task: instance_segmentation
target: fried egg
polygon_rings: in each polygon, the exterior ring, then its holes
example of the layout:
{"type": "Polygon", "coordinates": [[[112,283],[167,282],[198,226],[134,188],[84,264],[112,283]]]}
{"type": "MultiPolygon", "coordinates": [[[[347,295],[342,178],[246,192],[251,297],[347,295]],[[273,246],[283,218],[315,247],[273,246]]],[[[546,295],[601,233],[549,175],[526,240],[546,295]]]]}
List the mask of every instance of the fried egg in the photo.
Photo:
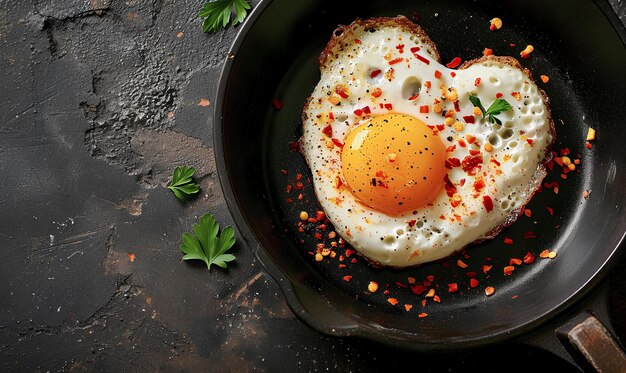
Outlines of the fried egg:
{"type": "Polygon", "coordinates": [[[321,77],[303,110],[303,133],[299,146],[312,173],[315,193],[326,215],[337,231],[354,249],[377,265],[397,267],[413,266],[450,256],[472,243],[493,237],[504,227],[512,223],[540,185],[545,173],[544,164],[555,133],[548,100],[527,71],[512,57],[489,56],[466,62],[457,70],[442,65],[436,47],[421,28],[402,16],[354,21],[351,25],[338,28],[319,58],[321,77]],[[502,105],[504,100],[511,106],[492,109],[502,105]]]}

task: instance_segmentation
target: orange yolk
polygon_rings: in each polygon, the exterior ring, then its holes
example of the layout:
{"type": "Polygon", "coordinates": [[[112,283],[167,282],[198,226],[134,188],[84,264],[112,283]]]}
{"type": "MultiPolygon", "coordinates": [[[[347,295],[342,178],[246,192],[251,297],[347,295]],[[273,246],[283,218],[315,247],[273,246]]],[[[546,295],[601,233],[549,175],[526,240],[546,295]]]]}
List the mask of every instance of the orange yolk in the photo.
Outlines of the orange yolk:
{"type": "Polygon", "coordinates": [[[342,153],[342,170],[345,181],[353,194],[364,204],[378,211],[391,215],[399,215],[413,210],[432,201],[437,195],[444,183],[445,170],[445,148],[439,137],[421,121],[414,117],[400,114],[387,114],[374,117],[350,131],[346,137],[342,153]]]}

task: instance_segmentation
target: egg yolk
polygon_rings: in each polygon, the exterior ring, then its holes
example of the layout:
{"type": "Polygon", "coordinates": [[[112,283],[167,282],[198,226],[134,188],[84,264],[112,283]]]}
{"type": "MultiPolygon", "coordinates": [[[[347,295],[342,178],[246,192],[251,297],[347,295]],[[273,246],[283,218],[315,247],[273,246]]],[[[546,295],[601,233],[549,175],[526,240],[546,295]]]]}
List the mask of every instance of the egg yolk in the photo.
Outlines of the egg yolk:
{"type": "Polygon", "coordinates": [[[399,215],[413,210],[432,201],[437,195],[444,184],[445,168],[445,148],[439,137],[421,121],[414,117],[401,114],[387,114],[374,117],[350,131],[346,137],[342,153],[342,173],[351,192],[364,204],[378,211],[391,215],[399,215]]]}

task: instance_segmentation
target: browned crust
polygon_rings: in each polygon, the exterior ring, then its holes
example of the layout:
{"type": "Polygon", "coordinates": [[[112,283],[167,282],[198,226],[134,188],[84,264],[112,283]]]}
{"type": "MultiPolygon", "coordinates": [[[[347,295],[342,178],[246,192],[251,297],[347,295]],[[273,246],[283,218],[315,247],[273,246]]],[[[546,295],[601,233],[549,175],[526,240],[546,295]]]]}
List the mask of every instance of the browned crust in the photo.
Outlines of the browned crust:
{"type": "Polygon", "coordinates": [[[420,26],[414,23],[405,16],[400,15],[395,17],[381,17],[365,19],[365,20],[358,18],[349,25],[341,25],[334,31],[330,40],[318,58],[318,63],[321,68],[326,68],[330,60],[335,57],[337,52],[341,50],[344,46],[344,42],[347,42],[349,38],[353,36],[356,29],[361,28],[365,30],[389,27],[399,28],[415,35],[421,39],[426,44],[430,47],[435,54],[434,58],[441,63],[439,53],[434,43],[420,26]]]}

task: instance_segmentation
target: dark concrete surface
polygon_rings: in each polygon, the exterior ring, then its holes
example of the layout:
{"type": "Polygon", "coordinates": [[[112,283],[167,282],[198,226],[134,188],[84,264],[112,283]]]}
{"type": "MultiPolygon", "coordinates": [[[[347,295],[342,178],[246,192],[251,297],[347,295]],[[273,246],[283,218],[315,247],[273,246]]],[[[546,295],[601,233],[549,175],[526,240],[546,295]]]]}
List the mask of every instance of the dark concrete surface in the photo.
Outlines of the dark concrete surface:
{"type": "MultiPolygon", "coordinates": [[[[317,333],[292,315],[277,286],[246,247],[236,245],[237,260],[226,270],[207,271],[201,264],[181,262],[180,239],[205,211],[215,214],[222,225],[232,225],[217,179],[212,147],[212,115],[218,77],[236,30],[230,29],[209,35],[202,33],[197,13],[203,1],[179,0],[0,0],[0,207],[0,250],[0,371],[383,371],[409,366],[418,371],[517,370],[549,368],[567,371],[574,368],[545,352],[514,344],[449,355],[421,355],[357,340],[340,340],[317,333]],[[181,203],[164,187],[174,166],[186,164],[196,167],[203,195],[187,204],[181,203]],[[199,105],[201,99],[209,99],[209,106],[199,105]]],[[[613,323],[619,336],[626,338],[625,304],[626,266],[623,262],[611,274],[613,323]]],[[[622,0],[612,2],[624,22],[626,6],[622,0]]]]}

